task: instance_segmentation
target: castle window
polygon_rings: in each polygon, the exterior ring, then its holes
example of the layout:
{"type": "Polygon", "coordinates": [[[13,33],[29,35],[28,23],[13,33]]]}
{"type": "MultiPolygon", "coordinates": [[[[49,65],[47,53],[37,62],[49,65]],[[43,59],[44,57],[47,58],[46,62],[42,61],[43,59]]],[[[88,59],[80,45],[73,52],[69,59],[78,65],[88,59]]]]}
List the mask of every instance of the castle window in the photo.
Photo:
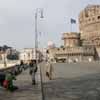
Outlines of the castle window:
{"type": "Polygon", "coordinates": [[[88,19],[88,21],[91,21],[91,19],[88,19]]]}
{"type": "Polygon", "coordinates": [[[100,19],[100,16],[98,16],[98,19],[100,19]]]}
{"type": "Polygon", "coordinates": [[[65,48],[62,49],[65,50],[65,48]]]}
{"type": "Polygon", "coordinates": [[[49,50],[47,50],[46,53],[49,54],[49,50]]]}
{"type": "Polygon", "coordinates": [[[59,48],[56,50],[61,50],[59,48]]]}
{"type": "Polygon", "coordinates": [[[93,22],[95,19],[96,18],[92,18],[93,22]]]}
{"type": "Polygon", "coordinates": [[[88,17],[88,11],[89,10],[85,9],[85,17],[88,17]]]}

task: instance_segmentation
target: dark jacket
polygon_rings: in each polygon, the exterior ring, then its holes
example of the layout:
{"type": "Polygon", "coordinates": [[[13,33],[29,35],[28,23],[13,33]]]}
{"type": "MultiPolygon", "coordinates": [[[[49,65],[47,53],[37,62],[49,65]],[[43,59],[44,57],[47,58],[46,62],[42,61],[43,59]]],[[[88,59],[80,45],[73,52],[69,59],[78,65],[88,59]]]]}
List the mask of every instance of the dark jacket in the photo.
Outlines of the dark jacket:
{"type": "Polygon", "coordinates": [[[37,70],[37,64],[32,62],[30,62],[29,65],[30,70],[30,74],[32,74],[32,72],[35,72],[36,74],[37,70]]]}

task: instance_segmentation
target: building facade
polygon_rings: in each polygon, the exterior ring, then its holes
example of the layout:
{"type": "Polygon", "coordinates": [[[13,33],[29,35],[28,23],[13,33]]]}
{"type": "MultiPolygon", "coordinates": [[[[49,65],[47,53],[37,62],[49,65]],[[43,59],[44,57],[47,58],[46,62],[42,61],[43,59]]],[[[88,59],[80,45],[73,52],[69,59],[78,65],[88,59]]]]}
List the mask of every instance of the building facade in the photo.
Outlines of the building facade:
{"type": "Polygon", "coordinates": [[[88,45],[86,44],[90,45],[88,44],[92,45],[91,44],[97,47],[100,46],[100,5],[88,5],[85,9],[80,12],[79,17],[79,29],[81,34],[81,38],[83,41],[83,45],[88,45]]]}
{"type": "MultiPolygon", "coordinates": [[[[20,53],[20,58],[19,56],[20,60],[24,60],[22,61],[27,62],[33,59],[36,59],[35,49],[33,48],[25,48],[21,50],[20,53]]],[[[40,60],[42,59],[42,55],[41,51],[37,50],[37,59],[40,60]]]]}
{"type": "Polygon", "coordinates": [[[63,33],[62,38],[62,39],[64,42],[64,47],[76,47],[81,45],[80,38],[80,34],[75,32],[71,32],[69,33],[63,33]]]}
{"type": "Polygon", "coordinates": [[[81,44],[86,45],[91,45],[95,47],[96,49],[97,55],[99,60],[100,58],[100,5],[88,5],[87,7],[80,12],[79,17],[79,29],[81,34],[81,38],[83,43],[81,44]]]}
{"type": "Polygon", "coordinates": [[[49,54],[49,58],[51,59],[55,59],[56,61],[69,62],[74,62],[89,61],[93,61],[95,56],[95,48],[92,46],[83,46],[81,45],[80,34],[76,32],[71,32],[67,33],[63,33],[63,34],[62,38],[64,42],[64,46],[62,47],[58,47],[58,48],[56,47],[52,48],[48,48],[49,54]]]}

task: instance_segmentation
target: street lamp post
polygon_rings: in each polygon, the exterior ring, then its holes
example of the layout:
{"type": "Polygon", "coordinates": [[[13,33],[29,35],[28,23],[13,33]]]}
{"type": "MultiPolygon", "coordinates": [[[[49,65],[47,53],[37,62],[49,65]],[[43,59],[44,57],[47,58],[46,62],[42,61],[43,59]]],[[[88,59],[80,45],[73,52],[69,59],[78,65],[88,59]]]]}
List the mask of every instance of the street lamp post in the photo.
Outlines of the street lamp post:
{"type": "MultiPolygon", "coordinates": [[[[43,18],[43,9],[39,8],[37,8],[35,14],[35,56],[37,66],[38,64],[38,56],[37,55],[38,51],[37,53],[38,47],[38,30],[37,25],[38,19],[37,21],[38,17],[38,13],[42,14],[41,15],[40,18],[43,18]]],[[[43,100],[45,100],[44,95],[43,84],[42,79],[42,75],[41,66],[40,69],[40,75],[41,85],[42,99],[43,100]]]]}
{"type": "Polygon", "coordinates": [[[37,21],[38,17],[38,13],[42,14],[41,15],[40,18],[43,18],[43,9],[39,8],[37,8],[35,14],[35,55],[36,63],[38,63],[38,61],[37,51],[38,47],[38,36],[37,23],[38,19],[37,21]]]}

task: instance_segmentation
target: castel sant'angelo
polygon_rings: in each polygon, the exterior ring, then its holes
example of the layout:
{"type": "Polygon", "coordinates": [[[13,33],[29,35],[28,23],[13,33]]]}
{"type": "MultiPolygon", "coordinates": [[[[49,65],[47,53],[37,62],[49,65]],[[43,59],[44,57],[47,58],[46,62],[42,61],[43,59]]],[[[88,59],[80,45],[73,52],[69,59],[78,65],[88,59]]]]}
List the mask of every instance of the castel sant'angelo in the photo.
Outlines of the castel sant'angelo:
{"type": "Polygon", "coordinates": [[[100,5],[88,5],[87,7],[80,12],[78,20],[79,22],[79,33],[77,32],[71,32],[63,33],[62,38],[64,42],[64,45],[63,46],[58,48],[59,47],[54,47],[48,48],[48,52],[50,59],[53,59],[57,61],[61,60],[64,61],[69,62],[73,61],[77,62],[84,61],[88,61],[99,60],[100,58],[100,5]]]}
{"type": "Polygon", "coordinates": [[[80,12],[79,17],[79,29],[81,34],[81,38],[83,42],[83,45],[93,45],[97,47],[100,46],[100,5],[88,5],[84,10],[80,12]]]}

